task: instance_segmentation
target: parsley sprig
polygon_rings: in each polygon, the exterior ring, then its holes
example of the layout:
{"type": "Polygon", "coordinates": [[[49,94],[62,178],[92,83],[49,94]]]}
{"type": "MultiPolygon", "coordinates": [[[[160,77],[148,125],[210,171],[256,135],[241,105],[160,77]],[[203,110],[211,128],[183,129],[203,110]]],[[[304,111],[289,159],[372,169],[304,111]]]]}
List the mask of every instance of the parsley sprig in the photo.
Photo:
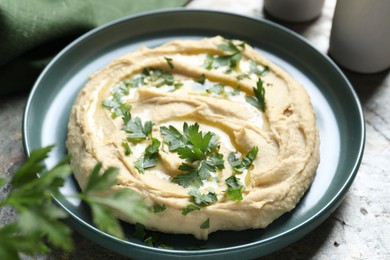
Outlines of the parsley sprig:
{"type": "MultiPolygon", "coordinates": [[[[0,207],[9,206],[14,207],[18,214],[16,220],[0,227],[0,259],[19,259],[18,253],[24,253],[28,255],[33,255],[37,253],[48,253],[53,246],[69,252],[74,246],[70,237],[71,229],[61,220],[67,217],[67,213],[56,205],[52,196],[61,199],[65,196],[59,190],[65,183],[64,178],[71,174],[71,169],[67,162],[68,158],[62,160],[51,169],[45,170],[44,161],[54,146],[49,146],[33,151],[26,162],[15,172],[9,184],[11,188],[6,198],[0,202],[0,207]]],[[[105,192],[115,185],[116,172],[115,168],[109,168],[101,173],[102,165],[98,163],[93,170],[84,192],[73,194],[67,196],[79,198],[88,204],[92,213],[92,219],[98,228],[115,236],[124,238],[123,232],[113,212],[118,210],[127,216],[140,221],[149,214],[149,210],[137,195],[129,190],[121,189],[108,194],[105,192]]],[[[0,178],[0,188],[9,182],[4,178],[0,178]]]]}
{"type": "Polygon", "coordinates": [[[242,172],[250,167],[257,156],[258,152],[258,148],[259,147],[255,146],[250,149],[250,150],[246,155],[241,158],[238,158],[232,151],[228,156],[228,161],[229,163],[232,167],[234,171],[238,173],[242,173],[242,172]]]}
{"type": "Polygon", "coordinates": [[[188,194],[192,196],[193,200],[193,201],[196,205],[205,206],[209,205],[217,201],[218,199],[216,193],[212,191],[210,191],[207,193],[201,193],[200,191],[196,189],[192,189],[188,194]]]}
{"type": "Polygon", "coordinates": [[[151,138],[152,142],[145,150],[144,155],[138,159],[134,162],[134,166],[140,173],[144,173],[145,169],[153,167],[157,165],[159,148],[161,144],[159,140],[155,138],[151,138]]]}
{"type": "Polygon", "coordinates": [[[228,159],[229,163],[233,169],[233,173],[230,177],[225,180],[227,187],[226,193],[228,198],[232,200],[236,200],[239,201],[243,199],[242,192],[243,188],[244,188],[236,176],[236,174],[241,174],[246,170],[250,168],[253,162],[256,158],[258,153],[258,146],[253,146],[246,155],[240,158],[236,156],[233,152],[229,154],[228,159]]]}
{"type": "Polygon", "coordinates": [[[265,110],[266,105],[265,102],[265,90],[263,86],[263,82],[260,77],[258,80],[255,88],[254,86],[253,89],[254,96],[247,96],[245,97],[247,102],[252,105],[264,112],[265,110]]]}
{"type": "Polygon", "coordinates": [[[269,66],[264,66],[263,69],[259,69],[258,65],[255,61],[251,60],[249,64],[249,69],[248,73],[244,73],[237,76],[237,79],[240,80],[246,79],[250,79],[250,76],[253,74],[257,75],[259,77],[265,76],[269,71],[269,66]]]}
{"type": "Polygon", "coordinates": [[[232,200],[236,200],[239,201],[243,199],[242,193],[243,187],[243,186],[239,181],[235,175],[233,175],[228,178],[225,181],[228,187],[226,191],[227,193],[227,197],[232,200]]]}
{"type": "Polygon", "coordinates": [[[120,129],[127,133],[126,136],[127,140],[134,142],[147,139],[150,134],[151,134],[153,125],[154,124],[150,121],[146,121],[143,125],[141,120],[138,116],[134,119],[131,118],[131,114],[125,114],[125,116],[123,116],[124,125],[125,126],[120,129]]]}
{"type": "Polygon", "coordinates": [[[217,152],[220,143],[217,141],[217,137],[214,133],[210,132],[205,133],[199,130],[199,124],[195,123],[192,126],[185,122],[183,125],[183,135],[175,127],[171,126],[167,127],[163,126],[160,129],[164,142],[168,145],[170,151],[176,151],[181,159],[186,160],[179,166],[179,170],[185,172],[176,176],[171,181],[185,187],[193,186],[198,187],[202,186],[202,180],[206,180],[210,178],[212,173],[218,170],[224,169],[223,155],[217,152]]]}
{"type": "Polygon", "coordinates": [[[229,54],[225,55],[210,55],[210,54],[206,56],[206,59],[203,65],[207,70],[218,69],[219,67],[223,67],[225,66],[228,68],[225,73],[230,73],[232,70],[236,68],[238,64],[242,57],[242,53],[245,47],[245,43],[243,42],[239,44],[235,44],[234,42],[230,40],[226,40],[225,42],[219,45],[218,44],[218,48],[229,54]]]}
{"type": "Polygon", "coordinates": [[[111,114],[113,118],[124,115],[129,112],[131,108],[130,104],[125,103],[122,101],[123,97],[129,94],[128,85],[123,82],[120,82],[120,83],[114,86],[112,90],[113,94],[112,95],[112,99],[105,99],[102,101],[102,105],[107,108],[111,110],[112,114],[111,114]]]}

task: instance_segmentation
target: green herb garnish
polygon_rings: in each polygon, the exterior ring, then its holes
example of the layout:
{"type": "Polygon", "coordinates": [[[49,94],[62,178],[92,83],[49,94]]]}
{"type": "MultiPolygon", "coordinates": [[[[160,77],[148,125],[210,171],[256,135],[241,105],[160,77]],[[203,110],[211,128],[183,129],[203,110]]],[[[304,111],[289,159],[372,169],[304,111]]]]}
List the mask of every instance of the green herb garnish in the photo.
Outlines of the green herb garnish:
{"type": "Polygon", "coordinates": [[[258,67],[257,63],[255,61],[251,60],[250,63],[250,68],[249,73],[252,74],[252,73],[255,74],[260,77],[263,76],[269,72],[269,68],[268,66],[264,66],[263,70],[260,70],[258,67]]]}
{"type": "Polygon", "coordinates": [[[164,57],[164,58],[167,62],[169,67],[172,69],[174,69],[173,61],[172,58],[164,57]]]}
{"type": "Polygon", "coordinates": [[[167,209],[167,207],[163,204],[157,204],[153,206],[153,211],[154,213],[158,213],[163,211],[167,209]]]}
{"type": "Polygon", "coordinates": [[[228,67],[226,73],[230,73],[231,71],[237,67],[239,61],[241,60],[242,56],[242,52],[245,47],[245,43],[235,44],[230,40],[226,40],[225,43],[218,45],[218,48],[226,52],[230,53],[231,54],[219,56],[221,55],[207,55],[204,63],[203,66],[204,67],[209,70],[214,69],[225,66],[228,67]]]}
{"type": "Polygon", "coordinates": [[[253,87],[254,98],[253,96],[246,96],[246,101],[250,104],[258,108],[262,111],[265,111],[265,90],[263,87],[263,82],[260,77],[257,82],[256,87],[253,87]]]}
{"type": "Polygon", "coordinates": [[[199,190],[193,189],[188,193],[188,194],[192,196],[193,200],[196,205],[205,206],[209,205],[217,201],[218,199],[215,193],[215,192],[210,191],[206,194],[202,194],[199,190]]]}
{"type": "Polygon", "coordinates": [[[203,222],[200,226],[201,229],[208,229],[210,225],[210,219],[208,218],[207,220],[203,222]]]}
{"type": "Polygon", "coordinates": [[[216,171],[218,169],[224,169],[223,155],[216,152],[216,150],[219,145],[217,138],[214,134],[210,132],[204,133],[199,130],[199,125],[196,123],[192,125],[188,125],[185,121],[183,125],[183,135],[174,126],[162,127],[160,129],[164,141],[169,147],[169,151],[176,151],[181,159],[183,159],[188,163],[183,163],[179,166],[179,170],[185,172],[174,177],[171,181],[185,187],[191,186],[198,187],[202,186],[202,180],[205,180],[211,177],[211,173],[216,171]],[[187,164],[196,162],[196,165],[187,164]]]}
{"type": "Polygon", "coordinates": [[[115,118],[124,114],[125,113],[130,111],[131,107],[131,105],[122,102],[123,95],[124,96],[129,95],[129,91],[126,84],[123,82],[118,83],[120,84],[115,85],[112,89],[113,93],[112,95],[112,99],[105,99],[102,101],[102,105],[107,108],[111,110],[112,114],[112,117],[115,118]]]}
{"type": "Polygon", "coordinates": [[[245,170],[249,168],[252,164],[256,157],[258,152],[258,148],[259,147],[255,146],[251,148],[251,149],[247,154],[247,155],[242,157],[241,159],[235,156],[236,155],[232,152],[229,154],[228,159],[229,164],[230,164],[235,172],[241,173],[245,170]]]}
{"type": "Polygon", "coordinates": [[[110,167],[101,174],[102,164],[98,163],[93,170],[88,183],[87,184],[84,193],[80,194],[80,198],[90,205],[93,216],[93,220],[100,229],[121,238],[125,238],[118,220],[116,218],[115,211],[121,212],[122,214],[136,217],[136,220],[140,220],[149,214],[142,202],[141,198],[132,191],[128,189],[120,189],[112,191],[103,195],[103,192],[108,190],[112,187],[116,185],[116,178],[118,173],[118,169],[110,167]]]}
{"type": "Polygon", "coordinates": [[[162,87],[164,85],[172,86],[175,82],[174,83],[174,78],[172,74],[165,72],[159,69],[145,69],[143,73],[147,73],[144,75],[146,75],[145,79],[150,82],[153,83],[152,85],[158,88],[162,87]]]}
{"type": "Polygon", "coordinates": [[[132,151],[128,142],[126,141],[128,140],[122,140],[122,143],[121,143],[125,151],[125,155],[129,155],[133,152],[132,151]]]}
{"type": "Polygon", "coordinates": [[[243,199],[242,192],[243,186],[240,184],[238,179],[233,175],[228,178],[225,181],[228,187],[228,189],[226,190],[228,198],[232,200],[236,200],[239,201],[243,199]]]}
{"type": "Polygon", "coordinates": [[[167,127],[163,126],[160,127],[160,131],[163,137],[165,144],[166,142],[169,146],[169,150],[171,151],[175,151],[180,147],[182,147],[188,142],[186,138],[174,127],[170,125],[170,126],[167,127]]]}
{"type": "Polygon", "coordinates": [[[205,91],[208,93],[214,93],[220,95],[224,93],[224,89],[223,85],[219,84],[215,84],[213,85],[205,91]]]}
{"type": "Polygon", "coordinates": [[[152,130],[153,124],[151,121],[147,121],[143,124],[142,125],[141,119],[137,116],[133,121],[130,116],[131,115],[127,114],[123,118],[125,126],[120,129],[124,131],[127,133],[126,136],[127,140],[135,142],[137,141],[146,139],[151,134],[152,130]]]}
{"type": "MultiPolygon", "coordinates": [[[[54,146],[49,146],[33,151],[25,163],[15,172],[10,183],[10,189],[6,198],[0,202],[0,208],[7,206],[13,207],[18,213],[15,220],[0,227],[0,259],[19,259],[19,253],[30,255],[49,252],[53,246],[69,252],[72,248],[71,229],[62,221],[68,214],[54,203],[54,198],[66,199],[63,197],[78,198],[87,203],[91,210],[92,219],[98,228],[120,238],[124,238],[123,232],[115,215],[114,211],[119,211],[123,214],[136,220],[144,219],[150,212],[137,194],[127,189],[112,191],[111,189],[116,183],[117,170],[113,167],[101,172],[102,166],[99,162],[94,168],[87,182],[84,192],[64,195],[60,192],[60,188],[65,184],[65,178],[71,174],[67,156],[51,169],[45,170],[44,161],[54,146]]],[[[4,178],[0,178],[0,188],[9,182],[4,178]]]]}
{"type": "Polygon", "coordinates": [[[196,210],[200,210],[200,207],[193,204],[189,204],[191,205],[188,205],[184,208],[182,210],[182,215],[186,215],[191,212],[196,210]]]}
{"type": "Polygon", "coordinates": [[[194,167],[188,164],[183,163],[179,166],[179,170],[184,172],[185,173],[179,174],[171,179],[172,182],[175,183],[179,184],[181,186],[186,187],[184,188],[191,186],[196,187],[200,187],[203,183],[199,175],[199,173],[197,167],[194,167]]]}
{"type": "Polygon", "coordinates": [[[240,94],[241,92],[241,91],[240,87],[235,88],[232,92],[229,93],[233,96],[236,96],[240,94]]]}
{"type": "Polygon", "coordinates": [[[144,172],[145,169],[153,167],[157,165],[159,148],[161,144],[159,140],[155,138],[151,138],[153,143],[149,145],[145,150],[144,155],[134,162],[134,163],[135,168],[141,173],[145,173],[144,172]]]}
{"type": "Polygon", "coordinates": [[[197,80],[197,82],[203,85],[204,83],[205,85],[206,78],[204,74],[202,74],[197,80]]]}

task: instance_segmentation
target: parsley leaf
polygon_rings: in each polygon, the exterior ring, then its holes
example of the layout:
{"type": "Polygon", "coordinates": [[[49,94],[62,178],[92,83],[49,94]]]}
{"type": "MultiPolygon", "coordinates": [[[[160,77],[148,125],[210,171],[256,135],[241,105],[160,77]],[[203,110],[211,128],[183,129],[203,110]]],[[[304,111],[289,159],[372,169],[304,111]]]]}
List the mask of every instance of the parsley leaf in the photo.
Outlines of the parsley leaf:
{"type": "Polygon", "coordinates": [[[173,61],[172,58],[166,57],[163,58],[167,61],[169,67],[172,69],[174,69],[173,61]]]}
{"type": "Polygon", "coordinates": [[[241,173],[245,170],[249,168],[257,156],[258,151],[258,147],[256,146],[255,146],[251,148],[251,149],[247,154],[247,155],[241,158],[242,159],[237,158],[233,152],[230,153],[228,157],[228,161],[229,163],[232,167],[234,171],[241,173]]]}
{"type": "Polygon", "coordinates": [[[159,148],[161,143],[158,139],[154,138],[152,138],[152,144],[149,145],[145,150],[144,155],[134,162],[135,167],[140,173],[144,173],[144,169],[150,168],[155,166],[157,165],[159,148]]]}
{"type": "Polygon", "coordinates": [[[160,128],[164,141],[164,142],[168,144],[170,151],[177,151],[179,157],[189,163],[194,163],[197,165],[192,165],[184,163],[179,166],[179,170],[185,172],[176,176],[171,179],[171,181],[185,187],[191,186],[198,187],[202,186],[202,180],[210,179],[212,171],[214,172],[218,169],[224,169],[223,155],[216,152],[215,150],[219,145],[216,134],[209,132],[205,133],[199,130],[199,124],[188,125],[185,121],[183,125],[183,135],[177,129],[172,126],[160,128]]]}
{"type": "Polygon", "coordinates": [[[188,194],[192,196],[193,200],[196,205],[205,206],[209,205],[217,201],[218,199],[216,194],[215,193],[215,192],[210,191],[206,194],[202,194],[199,190],[193,189],[188,193],[188,194]]]}
{"type": "Polygon", "coordinates": [[[198,167],[198,171],[199,177],[203,180],[209,179],[211,176],[210,172],[214,172],[218,169],[222,170],[224,167],[223,155],[219,153],[213,153],[204,160],[200,162],[200,163],[198,167]]]}
{"type": "Polygon", "coordinates": [[[137,141],[146,139],[152,131],[153,123],[150,121],[145,122],[143,126],[141,120],[138,116],[133,121],[130,116],[130,118],[124,119],[125,125],[121,130],[125,131],[127,133],[126,138],[131,141],[137,141]]]}
{"type": "Polygon", "coordinates": [[[182,210],[182,215],[186,215],[191,212],[196,210],[200,210],[200,207],[193,204],[189,204],[191,205],[188,205],[184,208],[182,210]]]}
{"type": "Polygon", "coordinates": [[[167,207],[163,204],[159,205],[161,204],[157,204],[153,206],[153,211],[154,213],[158,213],[163,211],[167,209],[167,207]]]}
{"type": "Polygon", "coordinates": [[[203,67],[207,69],[207,70],[216,69],[220,67],[228,67],[226,73],[230,73],[232,70],[236,68],[238,64],[242,57],[242,52],[245,47],[245,43],[235,44],[230,40],[226,40],[225,42],[219,45],[218,44],[218,48],[230,54],[224,55],[212,55],[208,54],[203,65],[203,67]]]}
{"type": "Polygon", "coordinates": [[[263,82],[260,77],[257,82],[256,87],[253,87],[253,90],[255,97],[251,96],[246,96],[246,101],[250,104],[258,108],[263,111],[265,111],[265,90],[263,87],[263,82]]]}
{"type": "MultiPolygon", "coordinates": [[[[68,215],[54,203],[53,196],[61,199],[65,196],[59,190],[65,183],[64,178],[72,173],[66,157],[50,170],[45,170],[43,161],[54,146],[49,146],[33,151],[27,160],[15,173],[10,183],[10,191],[5,199],[0,202],[0,207],[11,206],[15,208],[18,213],[18,217],[15,221],[0,227],[0,259],[18,259],[18,252],[30,255],[49,252],[52,246],[68,251],[72,250],[71,230],[62,220],[68,215]]],[[[92,171],[84,192],[68,196],[79,198],[88,203],[92,211],[92,219],[98,228],[117,236],[123,237],[123,232],[113,212],[120,211],[124,214],[135,219],[143,219],[149,212],[145,205],[135,193],[124,189],[113,191],[109,193],[105,192],[115,184],[116,177],[116,170],[109,168],[104,172],[100,173],[102,166],[99,162],[92,171]]],[[[5,179],[0,179],[0,186],[6,184],[5,179]]]]}
{"type": "Polygon", "coordinates": [[[179,174],[171,179],[171,182],[176,183],[185,188],[190,187],[188,186],[193,186],[198,188],[203,184],[198,172],[197,168],[192,166],[184,163],[179,166],[179,170],[183,171],[184,173],[183,174],[179,174]]]}
{"type": "MultiPolygon", "coordinates": [[[[17,258],[17,252],[23,252],[29,254],[33,254],[36,252],[46,252],[50,250],[44,240],[45,238],[49,245],[57,247],[66,250],[71,250],[72,246],[72,242],[70,238],[71,229],[60,220],[66,218],[66,212],[54,205],[52,194],[61,198],[59,189],[64,183],[64,178],[72,173],[69,166],[66,162],[67,158],[61,161],[50,170],[45,171],[43,161],[54,146],[49,146],[44,148],[38,149],[33,151],[28,159],[15,173],[11,181],[11,188],[6,198],[0,202],[0,207],[7,205],[14,207],[18,213],[18,217],[15,221],[1,227],[0,230],[0,253],[4,259],[13,258],[17,258]],[[41,177],[38,177],[39,172],[41,177]]],[[[4,178],[1,185],[5,184],[4,178]]]]}
{"type": "Polygon", "coordinates": [[[128,141],[124,139],[123,141],[122,139],[122,143],[121,143],[123,147],[125,150],[125,155],[129,155],[132,154],[132,151],[128,142],[126,142],[128,141]]]}
{"type": "Polygon", "coordinates": [[[203,85],[204,83],[205,85],[206,79],[206,78],[204,74],[202,74],[197,80],[197,82],[203,85]]]}
{"type": "Polygon", "coordinates": [[[213,85],[205,91],[208,93],[214,93],[220,95],[224,93],[224,89],[223,85],[219,84],[215,84],[213,85]]]}
{"type": "Polygon", "coordinates": [[[174,83],[174,78],[172,74],[165,72],[159,69],[145,69],[143,73],[145,73],[146,76],[147,74],[146,80],[154,84],[152,84],[152,85],[158,88],[162,87],[164,85],[172,86],[174,83]]]}
{"type": "Polygon", "coordinates": [[[199,125],[198,123],[188,126],[189,125],[185,122],[183,126],[183,132],[185,136],[189,142],[193,147],[197,147],[203,154],[210,152],[216,148],[219,144],[217,141],[217,138],[215,134],[211,132],[207,132],[205,135],[202,131],[199,131],[199,125]]]}
{"type": "Polygon", "coordinates": [[[124,238],[124,235],[119,223],[115,216],[114,211],[118,211],[139,221],[149,214],[149,210],[144,206],[140,197],[135,193],[129,189],[120,189],[110,192],[107,194],[102,195],[102,192],[105,192],[116,184],[117,170],[116,168],[110,167],[101,174],[102,164],[98,163],[91,173],[90,178],[86,186],[85,190],[80,196],[81,199],[88,203],[93,214],[93,222],[102,230],[120,238],[124,238]]]}
{"type": "Polygon", "coordinates": [[[210,219],[208,218],[207,220],[203,222],[200,226],[201,229],[208,229],[210,225],[210,219]]]}
{"type": "Polygon", "coordinates": [[[174,127],[170,125],[169,127],[162,126],[160,127],[160,131],[162,135],[164,142],[168,144],[170,152],[171,151],[176,151],[179,147],[183,147],[187,142],[186,138],[174,127]]]}
{"type": "Polygon", "coordinates": [[[237,200],[239,201],[243,199],[242,195],[242,191],[243,187],[239,182],[239,180],[233,175],[228,178],[225,181],[228,187],[227,192],[226,190],[228,198],[233,200],[237,200]]]}
{"type": "Polygon", "coordinates": [[[245,42],[242,42],[239,44],[232,43],[234,42],[230,40],[225,40],[225,42],[219,45],[218,44],[218,48],[224,51],[234,53],[241,52],[244,48],[245,50],[245,42]]]}
{"type": "Polygon", "coordinates": [[[235,88],[232,92],[229,93],[233,96],[236,96],[240,94],[241,92],[241,91],[240,87],[235,88]]]}
{"type": "Polygon", "coordinates": [[[115,118],[129,112],[131,109],[131,105],[126,103],[122,103],[122,97],[129,94],[129,90],[124,82],[120,82],[120,83],[113,87],[112,92],[113,90],[112,99],[105,99],[102,101],[102,105],[107,108],[111,110],[112,114],[112,117],[115,118]]]}
{"type": "Polygon", "coordinates": [[[252,74],[252,73],[255,74],[260,77],[261,76],[263,76],[269,72],[269,68],[268,66],[264,66],[263,70],[260,70],[258,67],[257,63],[255,61],[251,60],[250,63],[249,73],[252,74]]]}
{"type": "Polygon", "coordinates": [[[142,72],[142,73],[139,74],[135,76],[131,79],[125,80],[124,83],[131,88],[136,88],[142,86],[146,84],[145,82],[146,74],[142,72]]]}

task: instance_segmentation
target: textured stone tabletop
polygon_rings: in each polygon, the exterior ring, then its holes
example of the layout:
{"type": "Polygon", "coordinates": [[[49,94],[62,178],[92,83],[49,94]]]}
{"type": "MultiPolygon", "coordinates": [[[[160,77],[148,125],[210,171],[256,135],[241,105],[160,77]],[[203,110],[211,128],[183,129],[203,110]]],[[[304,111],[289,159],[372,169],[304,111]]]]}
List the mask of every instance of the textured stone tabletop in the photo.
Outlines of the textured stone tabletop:
{"type": "MultiPolygon", "coordinates": [[[[334,213],[316,229],[297,242],[279,251],[260,259],[390,259],[390,77],[388,70],[377,74],[365,75],[344,71],[354,87],[362,103],[366,122],[366,145],[361,167],[345,199],[334,213]]],[[[21,128],[23,111],[27,97],[26,93],[7,97],[0,97],[0,176],[11,176],[16,169],[24,162],[25,158],[23,153],[21,128]]],[[[280,23],[308,39],[318,50],[325,54],[327,53],[333,12],[335,7],[335,0],[326,0],[322,15],[317,19],[308,23],[298,24],[280,23]]],[[[47,255],[41,255],[35,258],[40,259],[122,259],[123,257],[104,249],[83,237],[75,232],[73,236],[76,248],[70,253],[65,253],[61,251],[55,251],[47,255]]],[[[194,0],[187,7],[228,11],[259,18],[272,19],[264,14],[262,1],[252,0],[194,0]]],[[[14,212],[8,208],[0,208],[0,226],[14,217],[14,212]]],[[[3,187],[0,191],[0,200],[4,198],[7,189],[3,187]]]]}

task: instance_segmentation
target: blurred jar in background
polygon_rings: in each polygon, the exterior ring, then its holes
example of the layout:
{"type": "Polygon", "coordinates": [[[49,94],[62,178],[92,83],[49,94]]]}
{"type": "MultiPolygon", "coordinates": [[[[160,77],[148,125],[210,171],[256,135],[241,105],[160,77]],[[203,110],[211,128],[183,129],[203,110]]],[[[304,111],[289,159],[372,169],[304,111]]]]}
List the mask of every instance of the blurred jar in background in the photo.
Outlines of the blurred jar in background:
{"type": "Polygon", "coordinates": [[[356,72],[365,73],[373,73],[382,71],[390,67],[390,0],[338,0],[336,6],[332,26],[330,40],[329,54],[337,63],[343,67],[356,72]]]}
{"type": "Polygon", "coordinates": [[[324,0],[264,0],[264,8],[268,14],[280,20],[288,22],[306,22],[314,19],[318,17],[321,13],[324,4],[324,0]]]}

